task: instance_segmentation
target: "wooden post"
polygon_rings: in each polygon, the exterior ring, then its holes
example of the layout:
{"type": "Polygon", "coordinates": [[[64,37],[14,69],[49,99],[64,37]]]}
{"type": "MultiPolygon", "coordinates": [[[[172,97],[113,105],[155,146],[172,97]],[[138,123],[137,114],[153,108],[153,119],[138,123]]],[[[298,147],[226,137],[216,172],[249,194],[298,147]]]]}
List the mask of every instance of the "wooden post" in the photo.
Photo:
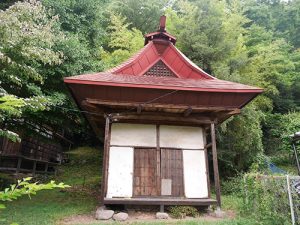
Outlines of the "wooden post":
{"type": "Polygon", "coordinates": [[[20,171],[22,160],[22,159],[19,155],[18,160],[16,173],[17,175],[20,171]]]}
{"type": "Polygon", "coordinates": [[[103,205],[104,205],[104,199],[107,191],[107,187],[108,169],[109,156],[110,138],[110,119],[107,115],[106,120],[105,129],[104,146],[103,159],[102,172],[101,189],[101,193],[100,204],[103,205]]]}
{"type": "Polygon", "coordinates": [[[45,171],[43,172],[47,173],[48,171],[48,166],[49,166],[47,162],[45,165],[45,171]]]}
{"type": "Polygon", "coordinates": [[[157,162],[156,166],[157,174],[156,172],[157,181],[156,179],[157,185],[157,189],[159,193],[157,194],[161,195],[161,160],[160,143],[160,129],[159,125],[156,125],[156,152],[157,162]]]}
{"type": "Polygon", "coordinates": [[[208,198],[211,198],[210,182],[209,167],[208,158],[207,145],[208,147],[207,142],[207,132],[204,128],[203,130],[204,134],[203,137],[203,141],[205,148],[204,146],[205,160],[206,168],[207,184],[208,194],[208,198]]]}
{"type": "Polygon", "coordinates": [[[217,154],[216,141],[215,128],[215,124],[213,123],[211,123],[211,136],[212,146],[213,164],[214,175],[215,189],[217,202],[217,206],[220,207],[221,207],[221,198],[220,183],[219,176],[218,163],[217,154]]]}
{"type": "Polygon", "coordinates": [[[37,161],[34,161],[33,164],[33,170],[32,174],[35,175],[36,171],[36,167],[37,161]]]}

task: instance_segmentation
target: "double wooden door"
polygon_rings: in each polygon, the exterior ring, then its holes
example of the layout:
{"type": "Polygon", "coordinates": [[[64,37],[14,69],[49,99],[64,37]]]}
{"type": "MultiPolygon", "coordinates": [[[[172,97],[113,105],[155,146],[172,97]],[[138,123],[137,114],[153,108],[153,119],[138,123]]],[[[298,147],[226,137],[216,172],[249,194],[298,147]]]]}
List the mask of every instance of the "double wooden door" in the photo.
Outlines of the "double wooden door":
{"type": "Polygon", "coordinates": [[[163,196],[184,197],[183,167],[183,163],[182,150],[174,149],[166,149],[144,148],[135,148],[134,151],[134,166],[133,197],[163,196]]]}

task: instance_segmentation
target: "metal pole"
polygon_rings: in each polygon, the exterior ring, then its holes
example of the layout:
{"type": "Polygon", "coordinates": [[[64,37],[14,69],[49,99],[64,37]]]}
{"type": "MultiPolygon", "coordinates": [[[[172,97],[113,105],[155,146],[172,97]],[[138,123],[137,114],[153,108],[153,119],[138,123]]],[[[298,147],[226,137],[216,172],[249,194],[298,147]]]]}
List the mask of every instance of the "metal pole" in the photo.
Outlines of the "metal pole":
{"type": "Polygon", "coordinates": [[[292,142],[292,144],[295,156],[297,165],[298,174],[300,177],[300,166],[297,152],[295,144],[295,142],[292,142]]]}
{"type": "Polygon", "coordinates": [[[293,206],[292,195],[290,187],[290,180],[289,175],[286,175],[287,187],[288,195],[289,199],[290,211],[291,211],[292,225],[295,225],[295,218],[293,206]]]}

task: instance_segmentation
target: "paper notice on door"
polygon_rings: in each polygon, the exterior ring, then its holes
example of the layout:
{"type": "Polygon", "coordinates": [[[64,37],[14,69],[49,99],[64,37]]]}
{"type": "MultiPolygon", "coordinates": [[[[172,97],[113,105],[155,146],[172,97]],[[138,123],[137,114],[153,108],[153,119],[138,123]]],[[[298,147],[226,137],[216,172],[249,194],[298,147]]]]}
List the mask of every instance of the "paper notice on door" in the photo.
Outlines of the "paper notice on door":
{"type": "Polygon", "coordinates": [[[161,195],[171,195],[172,191],[172,180],[170,179],[162,179],[161,182],[161,195]]]}

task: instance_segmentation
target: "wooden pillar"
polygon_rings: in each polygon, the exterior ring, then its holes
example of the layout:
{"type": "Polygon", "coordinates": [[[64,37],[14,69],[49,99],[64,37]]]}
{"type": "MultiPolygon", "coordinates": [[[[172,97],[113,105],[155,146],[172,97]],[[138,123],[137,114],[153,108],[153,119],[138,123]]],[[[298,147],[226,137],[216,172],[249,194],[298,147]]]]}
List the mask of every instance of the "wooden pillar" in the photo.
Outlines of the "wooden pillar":
{"type": "Polygon", "coordinates": [[[34,161],[33,164],[33,170],[32,174],[35,175],[36,171],[36,167],[37,161],[34,161]]]}
{"type": "Polygon", "coordinates": [[[207,140],[207,132],[204,128],[203,131],[204,133],[203,138],[204,148],[205,160],[206,168],[207,184],[208,194],[208,198],[211,198],[210,181],[209,166],[208,158],[208,154],[207,149],[208,149],[207,140]]]}
{"type": "Polygon", "coordinates": [[[221,197],[220,184],[219,175],[218,164],[217,153],[216,142],[215,125],[214,123],[211,123],[211,140],[212,146],[213,164],[214,175],[215,189],[217,202],[217,206],[220,207],[221,207],[221,197]]]}
{"type": "Polygon", "coordinates": [[[106,119],[105,130],[104,144],[103,159],[102,172],[101,189],[101,193],[100,204],[103,205],[104,205],[104,200],[107,190],[108,169],[109,165],[109,156],[110,138],[110,119],[107,115],[106,119]]]}
{"type": "Polygon", "coordinates": [[[157,159],[156,170],[156,175],[157,189],[159,193],[159,196],[161,193],[161,161],[160,163],[161,159],[160,144],[160,129],[159,125],[156,125],[156,155],[157,159]]]}
{"type": "Polygon", "coordinates": [[[22,160],[22,159],[19,155],[18,159],[16,173],[18,174],[20,171],[22,160]]]}
{"type": "Polygon", "coordinates": [[[48,171],[49,164],[47,163],[45,164],[45,168],[44,172],[47,173],[48,171]]]}

